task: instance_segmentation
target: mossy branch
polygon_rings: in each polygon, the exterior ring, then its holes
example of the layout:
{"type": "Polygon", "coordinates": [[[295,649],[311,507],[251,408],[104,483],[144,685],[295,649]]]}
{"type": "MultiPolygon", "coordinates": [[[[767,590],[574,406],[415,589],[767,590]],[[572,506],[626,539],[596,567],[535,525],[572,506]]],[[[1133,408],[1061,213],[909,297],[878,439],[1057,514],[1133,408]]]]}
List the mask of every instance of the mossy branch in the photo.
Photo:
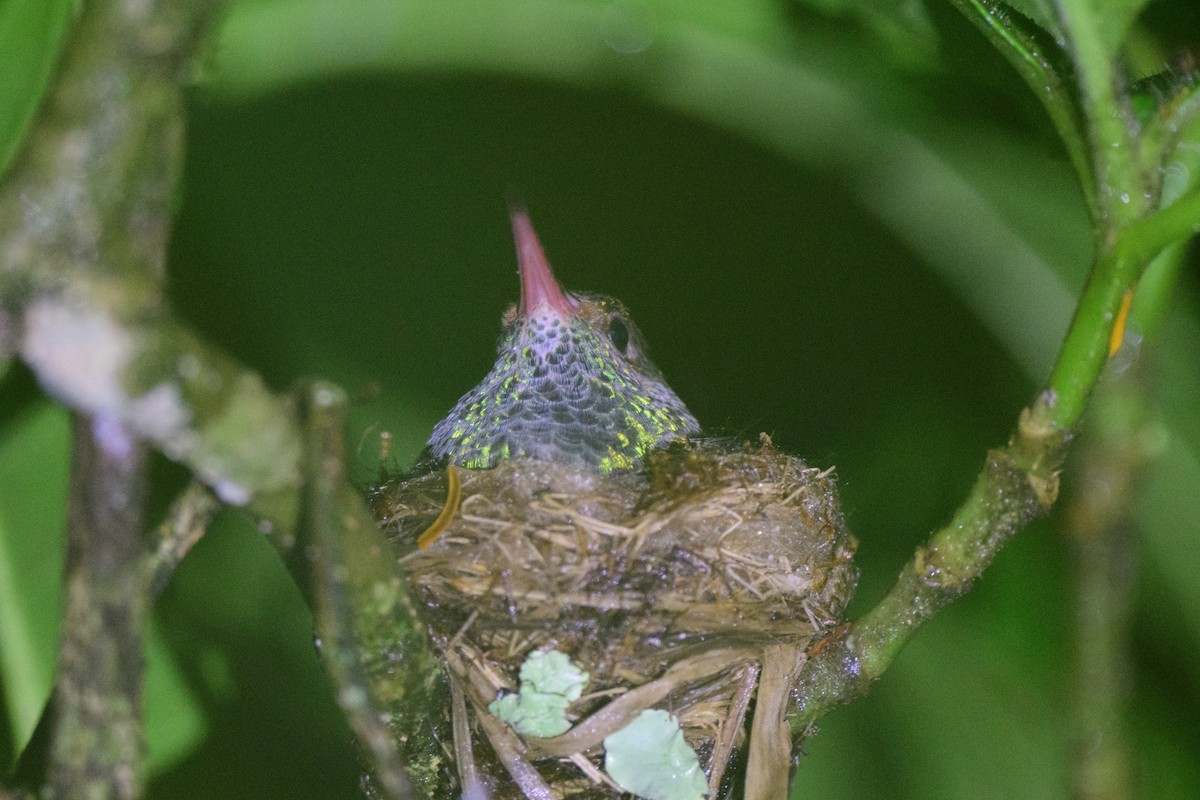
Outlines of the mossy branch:
{"type": "Polygon", "coordinates": [[[161,293],[172,205],[182,164],[183,108],[180,86],[202,33],[211,24],[219,5],[215,0],[144,3],[99,2],[88,5],[54,87],[0,194],[0,301],[15,334],[13,344],[48,392],[82,414],[111,416],[174,459],[186,464],[227,503],[248,506],[283,536],[293,530],[299,502],[300,428],[292,404],[270,392],[261,379],[172,319],[161,293]]]}
{"type": "Polygon", "coordinates": [[[343,392],[330,384],[315,384],[306,395],[306,486],[304,558],[312,567],[295,571],[311,575],[310,593],[323,660],[337,688],[337,699],[355,732],[368,764],[365,782],[370,794],[401,800],[437,797],[444,761],[440,742],[432,735],[431,716],[445,706],[443,675],[423,624],[409,598],[392,551],[358,493],[348,483],[345,438],[347,400],[343,392]]]}
{"type": "MultiPolygon", "coordinates": [[[[76,411],[68,518],[67,582],[49,757],[48,789],[56,797],[137,798],[143,781],[141,707],[146,590],[141,566],[146,439],[199,466],[216,450],[195,434],[199,425],[220,430],[232,424],[220,413],[231,404],[212,401],[233,394],[202,379],[215,358],[175,343],[195,343],[170,325],[161,307],[161,285],[173,193],[180,173],[183,117],[178,78],[215,9],[215,2],[94,3],[84,12],[57,80],[0,197],[0,300],[13,343],[45,387],[76,411]],[[187,397],[201,397],[222,410],[199,415],[187,407],[187,397]]],[[[225,495],[242,479],[223,475],[225,495]]]]}
{"type": "Polygon", "coordinates": [[[138,573],[141,551],[141,529],[146,481],[144,448],[113,418],[75,416],[73,429],[74,437],[68,505],[66,584],[66,603],[57,671],[51,762],[48,781],[53,797],[133,800],[140,796],[143,779],[142,703],[143,635],[147,602],[138,573]]]}

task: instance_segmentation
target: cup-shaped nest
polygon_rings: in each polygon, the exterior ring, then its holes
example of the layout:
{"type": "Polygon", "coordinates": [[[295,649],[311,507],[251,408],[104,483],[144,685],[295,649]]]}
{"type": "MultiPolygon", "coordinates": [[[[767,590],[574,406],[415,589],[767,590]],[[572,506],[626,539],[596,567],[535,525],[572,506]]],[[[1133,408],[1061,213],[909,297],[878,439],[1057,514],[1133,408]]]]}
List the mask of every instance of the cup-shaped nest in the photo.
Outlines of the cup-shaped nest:
{"type": "Polygon", "coordinates": [[[512,460],[484,472],[450,468],[386,488],[376,505],[447,666],[454,709],[446,756],[455,761],[462,786],[447,788],[447,798],[483,785],[494,798],[653,796],[653,791],[631,787],[606,771],[605,741],[653,708],[671,714],[703,770],[707,796],[783,797],[791,759],[791,734],[786,722],[794,681],[814,640],[839,623],[858,576],[852,560],[856,542],[845,528],[833,477],[767,445],[737,448],[695,443],[654,453],[639,473],[602,475],[538,461],[512,460]],[[589,677],[586,688],[561,700],[561,733],[523,734],[488,710],[498,696],[523,690],[518,676],[532,653],[560,652],[589,677]]]}

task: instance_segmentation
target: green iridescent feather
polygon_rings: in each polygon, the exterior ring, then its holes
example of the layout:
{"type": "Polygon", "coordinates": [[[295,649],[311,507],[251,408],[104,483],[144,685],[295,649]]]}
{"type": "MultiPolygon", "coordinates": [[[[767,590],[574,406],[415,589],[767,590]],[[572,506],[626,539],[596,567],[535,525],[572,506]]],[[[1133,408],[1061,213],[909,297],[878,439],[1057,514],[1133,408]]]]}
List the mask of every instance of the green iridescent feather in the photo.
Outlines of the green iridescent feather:
{"type": "Polygon", "coordinates": [[[544,305],[527,314],[510,312],[494,366],[481,383],[465,395],[435,428],[426,451],[426,464],[451,463],[474,469],[490,468],[503,458],[529,457],[607,472],[636,468],[649,450],[699,432],[698,423],[646,355],[640,334],[619,302],[599,295],[568,296],[577,307],[573,313],[562,313],[544,305]]]}

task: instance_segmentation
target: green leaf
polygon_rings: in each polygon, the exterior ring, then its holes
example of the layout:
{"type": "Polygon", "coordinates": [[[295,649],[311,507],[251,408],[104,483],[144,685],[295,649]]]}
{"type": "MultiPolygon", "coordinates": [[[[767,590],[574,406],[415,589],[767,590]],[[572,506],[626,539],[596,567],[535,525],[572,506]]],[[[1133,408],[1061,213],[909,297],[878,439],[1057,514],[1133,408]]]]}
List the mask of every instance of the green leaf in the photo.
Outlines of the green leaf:
{"type": "Polygon", "coordinates": [[[827,15],[848,17],[856,20],[880,43],[895,60],[903,64],[933,63],[937,53],[937,33],[923,0],[799,0],[799,2],[827,15]]]}
{"type": "Polygon", "coordinates": [[[77,3],[72,0],[4,0],[0,5],[0,177],[4,174],[17,151],[46,91],[56,62],[66,40],[70,22],[77,3]]]}
{"type": "Polygon", "coordinates": [[[1097,20],[1100,34],[1109,51],[1115,58],[1122,48],[1132,25],[1149,0],[1092,0],[1092,10],[1097,20]]]}
{"type": "Polygon", "coordinates": [[[145,706],[145,737],[147,745],[147,770],[151,775],[162,772],[182,760],[198,746],[208,732],[209,726],[200,703],[187,681],[164,639],[160,621],[153,617],[146,630],[145,645],[147,665],[144,688],[145,706]]]}
{"type": "Polygon", "coordinates": [[[1027,17],[1047,32],[1057,37],[1061,37],[1061,30],[1051,4],[1048,0],[1007,0],[1005,4],[1027,17]]]}
{"type": "Polygon", "coordinates": [[[3,755],[6,761],[22,750],[38,722],[51,687],[56,658],[64,532],[69,431],[66,411],[44,400],[0,423],[0,679],[10,722],[14,753],[3,755]]]}
{"type": "Polygon", "coordinates": [[[1027,9],[1017,14],[1011,13],[1014,7],[997,0],[950,0],[984,35],[1011,64],[1046,110],[1069,156],[1088,204],[1094,214],[1097,206],[1092,162],[1083,122],[1076,107],[1072,87],[1064,78],[1064,71],[1060,64],[1061,53],[1053,42],[1062,41],[1057,25],[1044,9],[1038,10],[1041,0],[1026,0],[1027,9]],[[1037,30],[1038,16],[1046,20],[1042,31],[1037,30]]]}

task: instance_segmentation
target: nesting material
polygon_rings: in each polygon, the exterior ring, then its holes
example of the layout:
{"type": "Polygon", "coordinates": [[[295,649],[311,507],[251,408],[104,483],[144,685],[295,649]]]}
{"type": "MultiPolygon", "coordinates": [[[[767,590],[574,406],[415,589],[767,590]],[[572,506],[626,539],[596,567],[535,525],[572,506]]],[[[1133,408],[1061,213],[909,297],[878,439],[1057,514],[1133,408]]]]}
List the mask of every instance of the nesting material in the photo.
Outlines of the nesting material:
{"type": "Polygon", "coordinates": [[[709,796],[784,797],[791,760],[791,734],[786,722],[794,679],[814,638],[838,624],[855,584],[854,539],[845,529],[833,477],[765,444],[731,449],[703,443],[676,446],[650,456],[644,472],[604,476],[538,461],[515,460],[485,471],[435,472],[380,491],[376,505],[445,659],[455,704],[447,755],[455,760],[462,786],[447,788],[447,799],[482,784],[493,798],[603,798],[627,796],[604,770],[603,741],[649,709],[664,709],[677,719],[706,772],[709,796]],[[566,710],[571,727],[563,734],[543,739],[521,736],[486,710],[498,694],[516,691],[520,666],[534,650],[558,650],[591,676],[585,693],[566,710]],[[428,547],[416,547],[420,535],[446,522],[448,495],[453,516],[428,547]]]}

